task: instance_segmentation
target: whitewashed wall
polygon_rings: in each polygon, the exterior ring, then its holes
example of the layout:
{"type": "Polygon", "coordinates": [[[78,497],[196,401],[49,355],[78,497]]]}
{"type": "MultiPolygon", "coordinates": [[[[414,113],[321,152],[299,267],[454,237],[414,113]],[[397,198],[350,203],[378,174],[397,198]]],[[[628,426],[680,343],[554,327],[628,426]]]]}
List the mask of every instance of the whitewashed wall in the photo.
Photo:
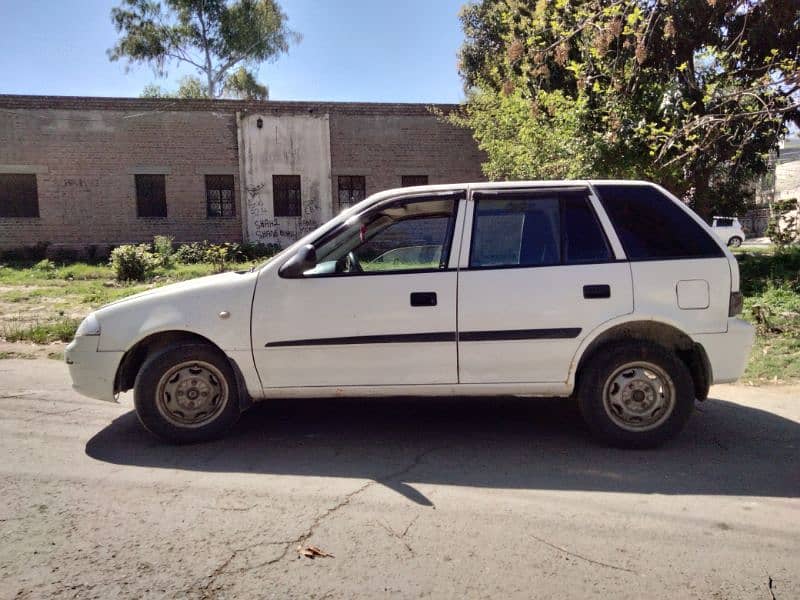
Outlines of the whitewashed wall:
{"type": "Polygon", "coordinates": [[[239,125],[240,155],[243,199],[246,207],[244,238],[255,242],[278,243],[285,247],[332,217],[330,137],[329,118],[327,114],[287,115],[250,114],[240,117],[239,125]],[[302,212],[300,217],[275,217],[273,209],[272,175],[301,175],[302,212]],[[257,127],[258,119],[262,119],[262,128],[257,127]]]}

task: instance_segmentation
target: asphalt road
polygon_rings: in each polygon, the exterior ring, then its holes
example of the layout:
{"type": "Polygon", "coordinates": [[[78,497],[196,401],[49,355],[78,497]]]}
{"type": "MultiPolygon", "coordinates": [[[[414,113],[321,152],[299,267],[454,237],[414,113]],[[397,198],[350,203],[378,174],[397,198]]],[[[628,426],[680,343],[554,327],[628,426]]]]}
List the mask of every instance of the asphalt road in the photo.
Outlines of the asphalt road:
{"type": "Polygon", "coordinates": [[[680,438],[657,451],[619,451],[590,442],[573,405],[561,400],[499,399],[446,401],[430,399],[283,401],[260,405],[247,414],[227,439],[204,445],[174,448],[155,441],[140,428],[127,397],[119,406],[83,398],[70,391],[65,365],[47,360],[0,360],[0,598],[350,598],[354,597],[499,598],[800,598],[800,387],[715,386],[680,438]],[[313,545],[335,556],[312,559],[298,556],[297,549],[313,545]]]}

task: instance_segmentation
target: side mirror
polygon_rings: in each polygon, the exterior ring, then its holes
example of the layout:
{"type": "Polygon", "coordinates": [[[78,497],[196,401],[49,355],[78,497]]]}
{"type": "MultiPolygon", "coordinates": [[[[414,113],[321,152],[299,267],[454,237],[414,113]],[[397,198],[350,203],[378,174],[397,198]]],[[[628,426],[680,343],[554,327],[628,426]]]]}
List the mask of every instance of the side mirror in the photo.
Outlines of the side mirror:
{"type": "Polygon", "coordinates": [[[287,278],[301,278],[304,272],[314,268],[317,264],[316,248],[313,245],[309,244],[300,248],[295,255],[282,266],[279,272],[282,277],[287,278]]]}

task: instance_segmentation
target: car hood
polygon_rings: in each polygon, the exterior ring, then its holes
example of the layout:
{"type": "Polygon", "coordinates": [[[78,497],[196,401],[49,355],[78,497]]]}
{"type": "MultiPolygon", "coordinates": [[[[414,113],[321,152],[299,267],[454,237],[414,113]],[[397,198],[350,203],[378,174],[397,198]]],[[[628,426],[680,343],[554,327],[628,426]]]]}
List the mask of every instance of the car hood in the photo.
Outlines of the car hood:
{"type": "Polygon", "coordinates": [[[167,331],[186,331],[205,338],[227,352],[250,350],[250,320],[254,288],[258,277],[258,272],[230,272],[190,280],[150,290],[102,307],[95,313],[101,329],[98,350],[103,351],[126,351],[137,341],[155,333],[167,331]]]}
{"type": "Polygon", "coordinates": [[[221,291],[230,285],[240,282],[243,276],[252,275],[248,270],[241,272],[229,272],[196,278],[159,287],[129,296],[105,305],[97,310],[98,314],[106,313],[110,309],[117,308],[144,299],[156,301],[160,298],[172,300],[176,297],[202,291],[213,289],[221,291]]]}

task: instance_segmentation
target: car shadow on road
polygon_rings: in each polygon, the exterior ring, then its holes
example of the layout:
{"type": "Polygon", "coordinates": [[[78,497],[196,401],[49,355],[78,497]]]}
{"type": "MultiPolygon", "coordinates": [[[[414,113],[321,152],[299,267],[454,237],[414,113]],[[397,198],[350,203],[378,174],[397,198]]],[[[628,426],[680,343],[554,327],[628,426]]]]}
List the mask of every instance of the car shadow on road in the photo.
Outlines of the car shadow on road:
{"type": "Polygon", "coordinates": [[[393,398],[379,399],[274,400],[259,404],[245,414],[231,433],[223,440],[192,446],[172,446],[161,443],[144,431],[132,410],[117,419],[86,443],[86,454],[95,459],[115,464],[196,471],[361,478],[378,481],[420,504],[431,504],[410,482],[478,487],[647,493],[800,497],[800,424],[776,414],[712,398],[699,405],[687,428],[674,440],[654,451],[626,451],[601,446],[590,438],[573,403],[562,399],[474,398],[463,399],[393,398]]]}

